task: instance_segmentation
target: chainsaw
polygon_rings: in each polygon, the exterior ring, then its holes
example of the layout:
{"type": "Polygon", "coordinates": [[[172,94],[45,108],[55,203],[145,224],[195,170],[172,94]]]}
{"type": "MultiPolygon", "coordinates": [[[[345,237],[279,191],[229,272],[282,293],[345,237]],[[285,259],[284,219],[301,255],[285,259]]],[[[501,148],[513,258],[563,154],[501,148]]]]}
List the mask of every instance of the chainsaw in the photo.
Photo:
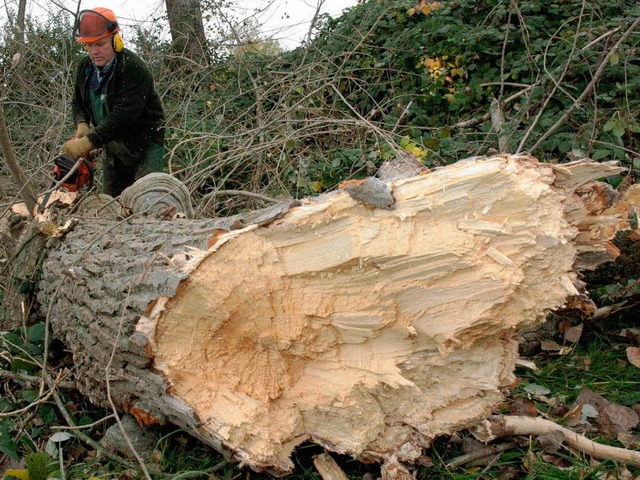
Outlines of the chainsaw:
{"type": "Polygon", "coordinates": [[[81,161],[74,172],[68,175],[76,163],[76,160],[61,152],[54,160],[54,167],[52,173],[53,178],[56,184],[64,179],[60,187],[70,192],[76,192],[86,186],[89,190],[93,185],[95,159],[90,153],[80,158],[81,161]]]}
{"type": "Polygon", "coordinates": [[[97,151],[88,153],[79,159],[78,167],[70,174],[77,161],[65,153],[61,153],[53,159],[54,166],[52,172],[53,182],[51,187],[42,200],[38,208],[38,213],[42,213],[53,191],[52,188],[60,182],[59,188],[71,192],[77,192],[84,188],[89,191],[93,186],[95,166],[95,161],[98,155],[97,151]]]}

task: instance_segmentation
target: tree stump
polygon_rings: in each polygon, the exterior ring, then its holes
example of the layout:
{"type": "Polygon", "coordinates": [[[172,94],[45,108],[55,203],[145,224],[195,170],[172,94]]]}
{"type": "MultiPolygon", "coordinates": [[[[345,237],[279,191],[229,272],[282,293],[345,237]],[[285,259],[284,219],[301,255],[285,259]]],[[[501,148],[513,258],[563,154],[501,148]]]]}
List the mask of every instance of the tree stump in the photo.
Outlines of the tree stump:
{"type": "Polygon", "coordinates": [[[579,271],[616,256],[615,249],[602,234],[604,226],[629,227],[619,216],[602,216],[590,206],[588,181],[620,172],[616,165],[587,162],[558,166],[543,164],[528,156],[499,156],[464,161],[435,171],[385,182],[392,203],[379,209],[364,196],[343,191],[226,220],[113,220],[79,219],[77,227],[49,248],[37,297],[55,332],[73,352],[79,388],[95,403],[107,405],[107,381],[113,401],[144,425],[170,421],[232,458],[256,470],[286,473],[292,469],[291,451],[302,442],[313,441],[334,452],[349,454],[365,461],[416,462],[435,437],[478,424],[502,400],[502,390],[512,383],[517,350],[516,330],[544,321],[546,315],[580,293],[579,271]]]}

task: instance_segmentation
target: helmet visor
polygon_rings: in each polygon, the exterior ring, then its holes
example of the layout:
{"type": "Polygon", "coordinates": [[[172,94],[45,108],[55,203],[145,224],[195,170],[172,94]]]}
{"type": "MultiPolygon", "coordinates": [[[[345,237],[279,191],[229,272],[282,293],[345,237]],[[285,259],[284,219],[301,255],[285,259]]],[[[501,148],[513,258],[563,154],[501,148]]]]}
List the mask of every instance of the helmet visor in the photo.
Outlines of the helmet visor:
{"type": "Polygon", "coordinates": [[[106,36],[117,30],[117,24],[98,12],[91,10],[83,10],[78,14],[74,28],[74,36],[78,37],[78,41],[92,41],[106,36]]]}

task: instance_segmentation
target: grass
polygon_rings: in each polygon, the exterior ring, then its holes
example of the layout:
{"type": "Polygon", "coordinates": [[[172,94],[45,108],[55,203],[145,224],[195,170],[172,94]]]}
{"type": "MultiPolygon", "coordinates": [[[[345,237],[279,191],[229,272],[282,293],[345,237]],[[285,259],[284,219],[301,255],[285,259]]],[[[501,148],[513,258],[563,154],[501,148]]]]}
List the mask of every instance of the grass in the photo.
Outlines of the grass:
{"type": "Polygon", "coordinates": [[[535,373],[530,370],[518,370],[518,375],[525,382],[534,383],[548,387],[554,396],[566,402],[572,402],[584,387],[602,395],[611,402],[629,406],[640,404],[640,369],[633,367],[626,359],[625,346],[612,332],[598,334],[591,334],[573,349],[568,355],[558,356],[542,355],[534,359],[540,368],[540,372],[535,373]]]}

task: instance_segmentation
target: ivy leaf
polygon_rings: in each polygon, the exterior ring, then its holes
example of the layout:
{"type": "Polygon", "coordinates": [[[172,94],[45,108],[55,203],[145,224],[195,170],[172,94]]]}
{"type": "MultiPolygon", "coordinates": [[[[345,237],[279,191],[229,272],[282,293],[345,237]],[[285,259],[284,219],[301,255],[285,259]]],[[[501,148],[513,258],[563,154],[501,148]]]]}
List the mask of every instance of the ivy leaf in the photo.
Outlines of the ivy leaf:
{"type": "Polygon", "coordinates": [[[17,452],[17,446],[15,442],[11,438],[4,435],[0,433],[0,453],[4,454],[17,461],[20,459],[20,458],[17,452]]]}
{"type": "Polygon", "coordinates": [[[23,345],[23,341],[21,337],[15,333],[11,332],[7,332],[2,335],[3,342],[14,354],[16,349],[15,347],[19,347],[23,345]]]}
{"type": "Polygon", "coordinates": [[[55,410],[50,406],[45,404],[40,407],[38,412],[40,417],[45,425],[50,425],[56,418],[55,410]]]}
{"type": "Polygon", "coordinates": [[[614,154],[611,151],[603,149],[598,149],[600,150],[595,150],[591,157],[594,160],[600,160],[609,157],[610,157],[614,154]]]}
{"type": "Polygon", "coordinates": [[[46,332],[46,328],[44,323],[37,323],[30,327],[27,333],[27,337],[30,342],[39,342],[44,340],[46,332]]]}
{"type": "Polygon", "coordinates": [[[612,134],[617,137],[620,138],[624,135],[625,131],[625,127],[618,123],[612,130],[612,134]]]}

